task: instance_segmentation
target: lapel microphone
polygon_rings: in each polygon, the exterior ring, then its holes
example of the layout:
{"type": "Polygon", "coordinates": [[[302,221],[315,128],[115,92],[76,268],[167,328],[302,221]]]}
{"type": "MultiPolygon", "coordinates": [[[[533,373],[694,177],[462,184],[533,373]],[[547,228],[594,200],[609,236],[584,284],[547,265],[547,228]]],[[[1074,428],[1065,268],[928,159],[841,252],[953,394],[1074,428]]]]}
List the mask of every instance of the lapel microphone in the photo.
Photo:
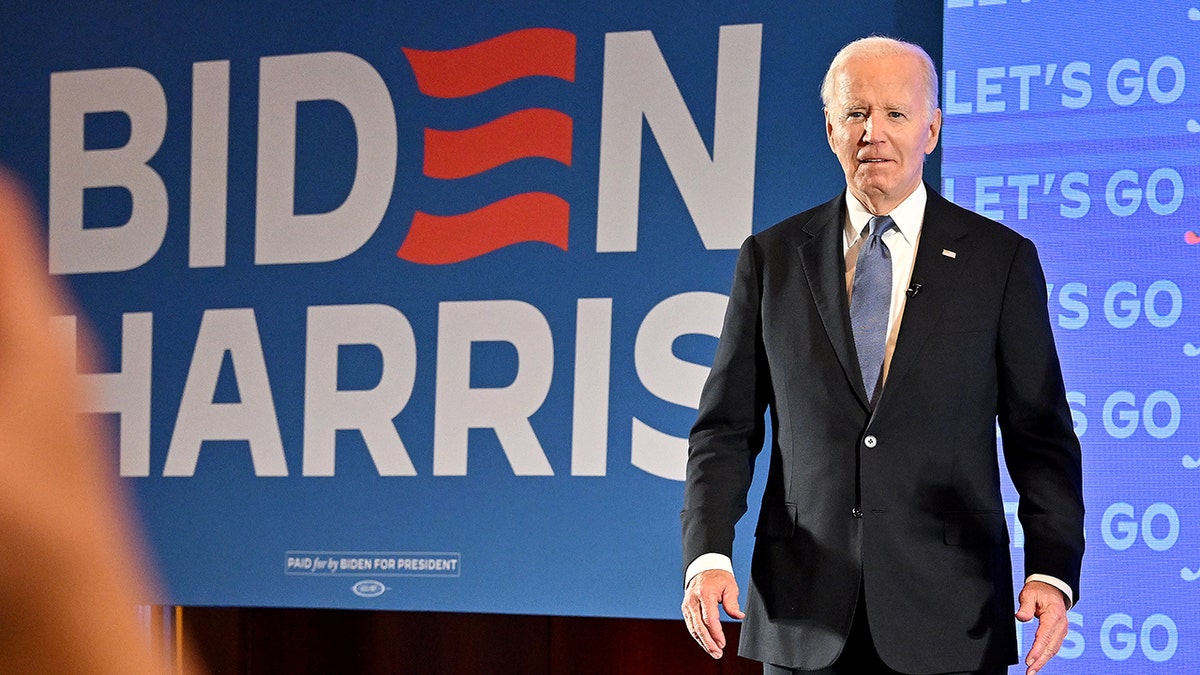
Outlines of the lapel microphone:
{"type": "Polygon", "coordinates": [[[923,287],[922,283],[917,282],[913,282],[905,292],[908,298],[912,298],[916,297],[920,292],[923,287]]]}

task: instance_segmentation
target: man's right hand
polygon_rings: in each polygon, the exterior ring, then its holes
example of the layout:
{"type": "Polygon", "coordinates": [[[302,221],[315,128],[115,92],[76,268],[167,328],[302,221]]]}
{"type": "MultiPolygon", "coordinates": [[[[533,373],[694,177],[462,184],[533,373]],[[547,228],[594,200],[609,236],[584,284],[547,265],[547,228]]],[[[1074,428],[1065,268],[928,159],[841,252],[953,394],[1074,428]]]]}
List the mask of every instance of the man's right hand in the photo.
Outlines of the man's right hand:
{"type": "Polygon", "coordinates": [[[697,574],[690,579],[687,584],[681,609],[689,632],[707,653],[715,659],[721,658],[726,642],[720,620],[718,606],[723,605],[727,614],[734,619],[743,619],[745,615],[738,606],[738,586],[733,575],[723,570],[707,570],[697,574]]]}

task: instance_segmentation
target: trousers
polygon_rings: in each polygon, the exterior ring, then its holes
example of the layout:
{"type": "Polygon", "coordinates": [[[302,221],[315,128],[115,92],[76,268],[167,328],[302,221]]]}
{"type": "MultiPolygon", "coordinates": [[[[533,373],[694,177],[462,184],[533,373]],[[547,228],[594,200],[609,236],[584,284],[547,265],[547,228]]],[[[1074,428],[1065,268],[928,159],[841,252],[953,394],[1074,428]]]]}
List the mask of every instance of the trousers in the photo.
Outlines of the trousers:
{"type": "MultiPolygon", "coordinates": [[[[870,631],[865,604],[865,594],[860,588],[859,599],[846,644],[840,656],[829,667],[814,671],[793,669],[764,663],[763,675],[908,675],[887,666],[876,651],[870,631]]],[[[946,673],[940,675],[1005,675],[1009,672],[1007,666],[973,671],[946,673]]]]}

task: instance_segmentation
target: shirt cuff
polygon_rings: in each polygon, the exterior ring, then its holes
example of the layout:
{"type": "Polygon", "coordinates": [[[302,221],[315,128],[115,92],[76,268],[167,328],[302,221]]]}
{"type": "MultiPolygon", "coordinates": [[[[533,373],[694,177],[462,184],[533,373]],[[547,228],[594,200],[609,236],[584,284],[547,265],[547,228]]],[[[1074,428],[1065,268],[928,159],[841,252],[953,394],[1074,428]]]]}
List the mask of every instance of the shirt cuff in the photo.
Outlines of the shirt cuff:
{"type": "Polygon", "coordinates": [[[1041,574],[1031,574],[1026,578],[1026,582],[1035,581],[1043,582],[1055,587],[1063,593],[1066,601],[1067,610],[1074,606],[1073,594],[1069,585],[1057,578],[1049,575],[1041,574]]]}
{"type": "Polygon", "coordinates": [[[723,570],[733,574],[732,562],[730,558],[722,554],[714,553],[706,553],[699,556],[689,564],[685,572],[685,585],[697,574],[704,571],[713,570],[723,570]]]}
{"type": "MultiPolygon", "coordinates": [[[[712,553],[707,553],[699,556],[688,565],[685,572],[685,585],[698,573],[710,570],[723,570],[733,574],[731,558],[722,554],[712,553]]],[[[1062,592],[1066,601],[1067,609],[1073,608],[1074,602],[1073,593],[1069,585],[1057,578],[1050,575],[1040,574],[1031,574],[1026,578],[1026,582],[1037,581],[1049,584],[1062,592]]]]}

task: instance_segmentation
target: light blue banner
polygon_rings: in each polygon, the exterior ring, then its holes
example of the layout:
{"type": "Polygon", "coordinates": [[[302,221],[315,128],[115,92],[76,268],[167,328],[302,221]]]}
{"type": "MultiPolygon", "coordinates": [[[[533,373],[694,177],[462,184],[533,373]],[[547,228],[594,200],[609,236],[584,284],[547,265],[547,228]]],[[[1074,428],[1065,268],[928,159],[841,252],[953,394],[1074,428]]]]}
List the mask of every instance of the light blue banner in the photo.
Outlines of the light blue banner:
{"type": "MultiPolygon", "coordinates": [[[[957,203],[1003,221],[1031,238],[1039,247],[1047,274],[1049,302],[1076,427],[1084,448],[1087,543],[1080,604],[1070,612],[1070,633],[1052,668],[1054,673],[1200,673],[1200,393],[1200,242],[1196,193],[1200,185],[1200,103],[1194,79],[1200,68],[1200,10],[1185,2],[996,2],[948,0],[945,13],[943,189],[957,203]]],[[[1022,628],[1025,648],[1033,639],[1033,627],[1022,628]]],[[[1022,540],[1018,528],[1012,544],[1019,558],[1022,540]]]]}

